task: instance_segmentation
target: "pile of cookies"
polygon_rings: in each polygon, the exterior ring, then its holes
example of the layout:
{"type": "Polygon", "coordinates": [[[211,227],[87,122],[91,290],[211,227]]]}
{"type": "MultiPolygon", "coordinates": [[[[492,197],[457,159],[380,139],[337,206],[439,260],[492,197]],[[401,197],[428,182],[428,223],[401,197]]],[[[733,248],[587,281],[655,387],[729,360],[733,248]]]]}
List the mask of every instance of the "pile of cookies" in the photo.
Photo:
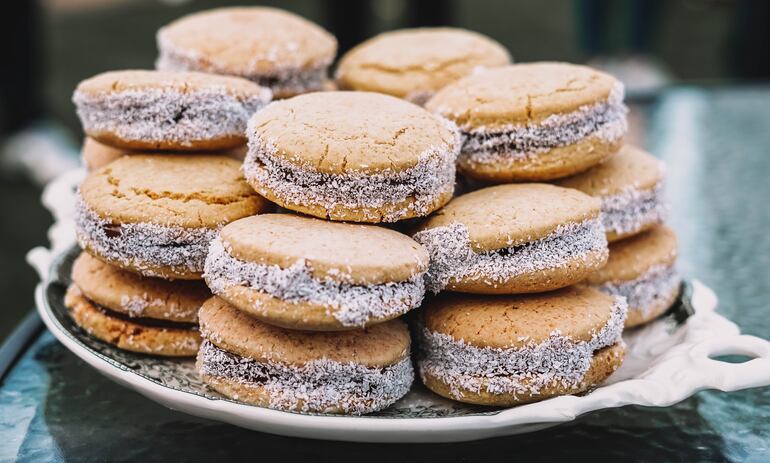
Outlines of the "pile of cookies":
{"type": "Polygon", "coordinates": [[[586,67],[559,63],[512,64],[507,50],[489,38],[461,29],[423,29],[388,32],[360,45],[340,59],[334,91],[326,76],[336,53],[336,41],[327,31],[290,13],[270,8],[227,8],[192,14],[159,30],[157,71],[112,71],[81,82],[73,97],[87,137],[82,152],[90,173],[78,190],[76,232],[83,253],[75,262],[65,302],[77,324],[101,340],[138,353],[197,357],[196,367],[203,380],[221,394],[246,403],[291,411],[362,414],[386,408],[410,391],[417,369],[424,384],[439,395],[465,402],[506,406],[584,391],[608,378],[624,359],[623,328],[648,322],[667,309],[678,294],[675,236],[661,224],[667,210],[662,198],[663,169],[650,155],[622,143],[627,121],[622,85],[612,77],[586,67]]]}

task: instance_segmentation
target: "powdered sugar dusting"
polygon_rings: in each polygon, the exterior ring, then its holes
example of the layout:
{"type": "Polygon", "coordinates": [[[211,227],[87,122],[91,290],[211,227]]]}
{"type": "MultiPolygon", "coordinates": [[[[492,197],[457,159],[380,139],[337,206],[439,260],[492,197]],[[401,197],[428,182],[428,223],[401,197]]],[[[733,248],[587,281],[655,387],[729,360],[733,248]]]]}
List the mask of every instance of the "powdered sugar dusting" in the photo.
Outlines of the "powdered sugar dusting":
{"type": "Polygon", "coordinates": [[[158,89],[132,90],[94,95],[76,91],[72,99],[77,107],[77,113],[87,133],[109,132],[127,141],[137,141],[161,143],[173,143],[183,146],[190,146],[196,142],[231,137],[243,137],[249,117],[270,101],[271,93],[267,88],[258,96],[236,97],[224,85],[193,91],[182,92],[172,89],[158,89]]]}
{"type": "Polygon", "coordinates": [[[476,164],[496,164],[516,161],[532,157],[555,148],[574,144],[589,137],[597,137],[607,142],[613,142],[622,138],[627,130],[627,107],[623,104],[624,92],[622,84],[618,83],[611,92],[607,101],[581,107],[577,110],[566,114],[554,114],[538,123],[511,125],[489,129],[485,127],[463,128],[464,143],[461,156],[476,164]]]}
{"type": "Polygon", "coordinates": [[[410,389],[414,376],[412,364],[408,356],[393,365],[382,367],[369,367],[354,362],[342,363],[323,358],[297,366],[271,361],[259,361],[233,354],[221,349],[205,339],[198,354],[199,371],[203,375],[234,380],[247,386],[262,387],[269,396],[269,407],[274,409],[321,413],[340,410],[349,414],[364,414],[384,409],[405,395],[410,389]]]}
{"type": "Polygon", "coordinates": [[[81,247],[92,249],[94,253],[111,261],[116,261],[137,269],[144,276],[161,276],[154,268],[169,267],[177,271],[199,273],[203,271],[205,259],[210,241],[217,236],[218,228],[187,228],[161,225],[147,222],[137,223],[112,224],[109,220],[100,217],[78,196],[75,213],[76,237],[81,247]]]}
{"type": "Polygon", "coordinates": [[[610,295],[626,297],[630,311],[640,311],[645,316],[650,314],[651,310],[663,300],[668,299],[672,293],[676,291],[681,283],[681,278],[674,265],[657,265],[650,268],[642,275],[636,279],[624,282],[609,282],[593,286],[599,290],[610,295]]]}
{"type": "Polygon", "coordinates": [[[668,213],[668,206],[665,201],[663,191],[663,182],[661,181],[653,189],[643,190],[633,187],[629,187],[615,195],[601,198],[602,221],[607,232],[614,232],[619,235],[626,235],[635,233],[650,225],[664,222],[668,213]]]}
{"type": "Polygon", "coordinates": [[[518,394],[537,395],[543,387],[558,385],[566,389],[575,389],[579,387],[591,365],[594,354],[598,350],[623,341],[621,337],[627,312],[627,305],[624,298],[616,296],[608,322],[599,330],[593,333],[590,341],[575,341],[555,329],[545,341],[538,343],[531,342],[523,348],[508,348],[478,347],[445,334],[421,328],[418,365],[421,375],[430,374],[448,385],[455,398],[462,399],[464,390],[479,392],[483,391],[493,394],[518,394]]]}
{"type": "Polygon", "coordinates": [[[453,191],[455,179],[455,163],[460,147],[459,133],[450,122],[444,121],[457,137],[449,146],[432,146],[419,155],[419,160],[415,166],[401,171],[387,169],[377,173],[353,172],[341,174],[330,174],[318,172],[311,166],[288,161],[276,155],[277,149],[273,142],[262,138],[253,127],[248,128],[249,150],[243,165],[244,174],[248,182],[265,187],[286,204],[304,204],[321,205],[329,214],[337,205],[358,211],[362,208],[382,208],[401,203],[410,198],[414,198],[405,208],[387,213],[382,216],[373,215],[367,218],[388,222],[394,222],[404,218],[411,212],[418,216],[428,215],[439,198],[453,191]]]}
{"type": "Polygon", "coordinates": [[[467,226],[457,222],[448,225],[425,230],[416,233],[413,238],[428,250],[430,257],[430,265],[426,278],[427,289],[434,293],[438,293],[446,287],[451,280],[457,281],[468,278],[480,280],[492,286],[500,285],[509,279],[527,273],[564,266],[574,259],[586,258],[590,254],[597,252],[607,253],[607,241],[600,219],[590,219],[582,222],[561,225],[553,232],[544,238],[518,246],[485,253],[476,253],[472,248],[467,226]]]}
{"type": "Polygon", "coordinates": [[[336,281],[330,278],[320,279],[313,277],[306,261],[300,260],[290,267],[282,268],[276,265],[266,265],[243,261],[232,256],[219,237],[211,242],[205,265],[204,277],[213,294],[219,294],[232,286],[244,286],[270,295],[290,304],[302,302],[310,302],[327,307],[327,313],[332,316],[344,326],[356,326],[361,327],[373,320],[393,318],[419,306],[423,298],[425,290],[423,278],[424,272],[413,275],[409,280],[369,285],[355,285],[345,283],[345,272],[338,272],[336,281]]]}

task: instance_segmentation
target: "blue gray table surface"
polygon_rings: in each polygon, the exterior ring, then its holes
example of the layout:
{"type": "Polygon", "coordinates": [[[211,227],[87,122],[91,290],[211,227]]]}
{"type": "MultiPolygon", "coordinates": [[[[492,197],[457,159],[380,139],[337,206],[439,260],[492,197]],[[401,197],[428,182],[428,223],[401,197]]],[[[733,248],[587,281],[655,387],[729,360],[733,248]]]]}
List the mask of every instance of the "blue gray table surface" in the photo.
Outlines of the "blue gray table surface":
{"type": "MultiPolygon", "coordinates": [[[[457,444],[391,445],[356,444],[295,439],[258,433],[173,412],[107,380],[66,350],[47,331],[35,329],[35,319],[30,319],[27,332],[16,337],[21,355],[8,357],[14,346],[5,346],[6,360],[16,357],[0,383],[0,461],[151,461],[160,460],[215,461],[226,458],[332,461],[414,461],[536,460],[731,461],[770,461],[770,387],[730,393],[704,391],[670,408],[627,407],[593,413],[572,423],[532,434],[457,444]]],[[[699,278],[714,289],[720,298],[720,312],[737,322],[744,332],[770,339],[770,123],[770,87],[697,88],[681,87],[667,92],[644,113],[644,145],[668,164],[668,192],[672,205],[671,223],[680,236],[681,250],[680,268],[686,276],[699,278]]]]}

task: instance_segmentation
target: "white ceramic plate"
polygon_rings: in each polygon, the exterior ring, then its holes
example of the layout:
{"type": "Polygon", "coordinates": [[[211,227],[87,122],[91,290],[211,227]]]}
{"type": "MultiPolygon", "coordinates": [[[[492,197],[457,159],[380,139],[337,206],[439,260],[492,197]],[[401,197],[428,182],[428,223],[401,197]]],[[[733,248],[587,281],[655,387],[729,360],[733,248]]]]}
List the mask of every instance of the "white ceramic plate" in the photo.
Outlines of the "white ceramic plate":
{"type": "Polygon", "coordinates": [[[160,359],[121,351],[90,337],[71,322],[62,301],[71,263],[77,251],[72,249],[72,191],[83,174],[74,170],[52,183],[44,194],[44,201],[58,221],[50,230],[51,250],[36,247],[27,257],[43,279],[36,291],[36,303],[41,317],[48,328],[69,350],[108,377],[172,409],[264,432],[309,438],[369,442],[437,442],[464,441],[529,432],[567,422],[591,411],[628,405],[669,406],[703,389],[733,390],[770,385],[770,342],[751,336],[741,335],[737,326],[715,312],[717,301],[714,292],[695,280],[688,284],[673,314],[624,335],[629,350],[624,364],[604,385],[580,396],[565,396],[508,409],[496,409],[461,404],[438,397],[417,384],[406,397],[390,408],[374,415],[355,417],[293,413],[246,405],[222,397],[210,390],[197,378],[191,360],[160,359]],[[728,363],[712,358],[732,354],[753,358],[743,363],[728,363]]]}

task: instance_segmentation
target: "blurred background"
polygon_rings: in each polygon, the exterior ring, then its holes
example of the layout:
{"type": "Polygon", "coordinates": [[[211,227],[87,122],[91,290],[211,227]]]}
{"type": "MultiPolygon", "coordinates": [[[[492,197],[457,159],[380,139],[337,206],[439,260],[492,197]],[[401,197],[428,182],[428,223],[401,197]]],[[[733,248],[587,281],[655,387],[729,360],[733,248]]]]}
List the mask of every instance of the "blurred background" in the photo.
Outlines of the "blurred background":
{"type": "Polygon", "coordinates": [[[33,305],[33,288],[38,279],[23,257],[30,247],[47,244],[46,231],[52,219],[39,202],[42,185],[58,173],[78,164],[81,131],[70,99],[77,82],[94,74],[111,69],[152,68],[156,55],[155,30],[185,13],[219,6],[266,4],[288,9],[324,26],[340,39],[340,55],[359,42],[381,31],[405,27],[452,25],[485,33],[508,47],[516,61],[558,60],[595,65],[615,74],[625,82],[633,105],[632,140],[645,146],[645,113],[654,109],[657,98],[672,86],[687,85],[710,86],[742,86],[770,80],[770,2],[759,0],[614,0],[455,0],[435,1],[377,0],[306,0],[263,2],[243,2],[203,0],[5,0],[0,6],[0,50],[2,58],[0,77],[0,269],[0,342],[33,305]]]}

